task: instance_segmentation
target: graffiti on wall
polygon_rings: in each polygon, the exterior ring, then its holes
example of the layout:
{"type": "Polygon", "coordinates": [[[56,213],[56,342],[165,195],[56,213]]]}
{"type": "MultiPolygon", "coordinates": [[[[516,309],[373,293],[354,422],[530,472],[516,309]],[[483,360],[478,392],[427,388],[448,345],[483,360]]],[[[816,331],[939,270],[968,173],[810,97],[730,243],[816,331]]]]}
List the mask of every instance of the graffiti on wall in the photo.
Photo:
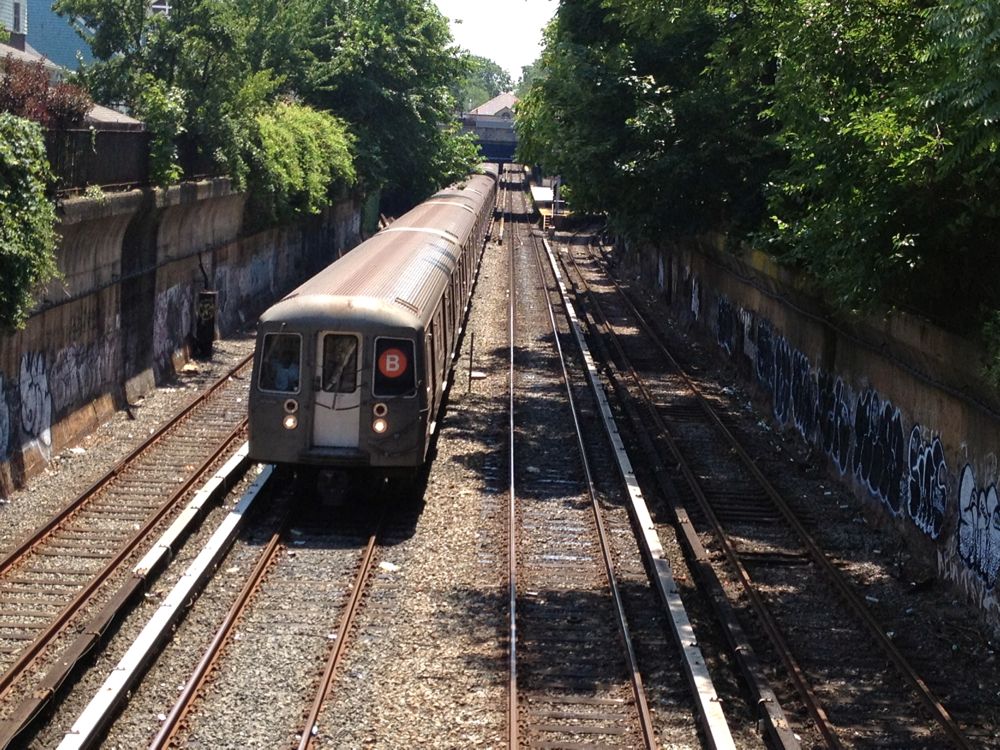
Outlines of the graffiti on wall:
{"type": "Polygon", "coordinates": [[[970,569],[991,589],[995,586],[1000,565],[1000,510],[996,483],[984,488],[978,485],[972,466],[967,464],[963,469],[959,485],[959,515],[958,544],[960,556],[970,569]]]}
{"type": "Polygon", "coordinates": [[[175,350],[182,347],[185,341],[192,331],[193,304],[193,288],[187,284],[178,284],[157,295],[154,308],[153,334],[154,358],[161,363],[168,361],[175,350]]]}
{"type": "Polygon", "coordinates": [[[219,294],[219,304],[218,319],[222,330],[235,330],[246,323],[246,311],[262,307],[272,302],[276,286],[276,274],[273,256],[255,256],[251,262],[241,267],[223,266],[216,268],[215,281],[219,294]]]}
{"type": "Polygon", "coordinates": [[[697,321],[700,317],[701,304],[700,287],[700,282],[698,277],[692,274],[691,279],[691,311],[694,318],[697,321]]]}
{"type": "Polygon", "coordinates": [[[736,334],[738,319],[736,312],[727,298],[719,296],[717,308],[717,339],[719,344],[731,356],[735,354],[736,348],[736,334]]]}
{"type": "Polygon", "coordinates": [[[59,350],[55,355],[49,378],[53,414],[58,415],[70,410],[108,390],[108,385],[116,382],[116,353],[111,338],[107,337],[86,345],[74,344],[59,350]]]}
{"type": "Polygon", "coordinates": [[[743,330],[742,356],[751,356],[757,381],[771,396],[773,415],[778,424],[793,426],[805,439],[821,448],[844,476],[850,470],[855,478],[896,517],[906,516],[925,534],[933,539],[939,538],[945,520],[949,485],[949,473],[940,439],[935,436],[924,437],[925,428],[915,424],[907,436],[900,410],[871,387],[855,396],[841,378],[812,365],[810,359],[776,331],[769,319],[756,319],[752,312],[737,307],[721,295],[717,300],[716,331],[718,343],[731,357],[737,354],[737,325],[743,330]]]}
{"type": "Polygon", "coordinates": [[[51,447],[51,398],[45,361],[42,353],[28,352],[21,357],[19,382],[20,400],[20,422],[25,444],[35,444],[46,458],[50,457],[51,447]]]}
{"type": "Polygon", "coordinates": [[[908,456],[900,411],[887,400],[883,402],[877,391],[869,388],[862,393],[855,407],[855,419],[853,469],[858,479],[867,486],[870,493],[881,500],[894,515],[899,516],[903,508],[903,494],[907,484],[906,460],[908,456]]]}
{"type": "Polygon", "coordinates": [[[948,492],[948,470],[941,441],[936,435],[930,442],[925,440],[919,426],[915,426],[910,433],[908,463],[910,471],[909,480],[907,514],[918,528],[932,539],[939,539],[944,522],[948,492]]]}
{"type": "Polygon", "coordinates": [[[818,399],[817,406],[818,428],[817,440],[824,453],[832,459],[842,475],[846,473],[850,464],[850,457],[852,426],[850,408],[850,395],[847,387],[839,376],[835,378],[821,368],[818,372],[818,399]]]}

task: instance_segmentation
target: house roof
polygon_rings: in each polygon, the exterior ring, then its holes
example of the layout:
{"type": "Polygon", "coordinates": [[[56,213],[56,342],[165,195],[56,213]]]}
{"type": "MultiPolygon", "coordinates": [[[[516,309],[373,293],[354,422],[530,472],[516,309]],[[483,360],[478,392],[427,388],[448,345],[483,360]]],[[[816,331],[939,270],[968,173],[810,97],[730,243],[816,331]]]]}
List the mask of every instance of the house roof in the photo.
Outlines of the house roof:
{"type": "Polygon", "coordinates": [[[23,51],[7,44],[0,43],[0,67],[2,67],[2,62],[8,55],[21,62],[30,63],[36,63],[41,62],[44,66],[51,74],[60,71],[60,67],[50,60],[42,55],[29,45],[25,45],[25,50],[23,51]]]}
{"type": "MultiPolygon", "coordinates": [[[[98,104],[94,104],[84,117],[84,126],[92,126],[99,129],[122,130],[145,130],[145,124],[134,118],[98,104]]],[[[0,43],[0,71],[2,71],[3,62],[9,55],[14,59],[24,63],[33,64],[41,62],[53,81],[61,80],[66,71],[58,65],[41,54],[29,45],[25,45],[24,51],[9,45],[0,43]]]]}
{"type": "Polygon", "coordinates": [[[93,126],[99,129],[118,130],[144,130],[146,126],[143,122],[110,108],[95,103],[85,117],[83,122],[87,126],[93,126]]]}
{"type": "Polygon", "coordinates": [[[496,115],[505,109],[512,111],[515,105],[519,100],[513,93],[503,93],[483,104],[471,110],[468,114],[491,116],[496,115]]]}

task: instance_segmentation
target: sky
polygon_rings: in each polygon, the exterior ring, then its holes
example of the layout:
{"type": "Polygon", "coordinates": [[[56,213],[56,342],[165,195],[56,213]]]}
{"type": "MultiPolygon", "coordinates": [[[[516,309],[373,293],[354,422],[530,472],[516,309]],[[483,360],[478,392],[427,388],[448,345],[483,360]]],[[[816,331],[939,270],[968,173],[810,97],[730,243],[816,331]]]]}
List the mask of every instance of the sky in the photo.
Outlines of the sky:
{"type": "Polygon", "coordinates": [[[457,44],[474,54],[491,59],[507,71],[515,82],[520,78],[522,67],[535,61],[541,53],[542,31],[556,11],[558,0],[434,0],[440,11],[448,18],[453,36],[457,44]]]}

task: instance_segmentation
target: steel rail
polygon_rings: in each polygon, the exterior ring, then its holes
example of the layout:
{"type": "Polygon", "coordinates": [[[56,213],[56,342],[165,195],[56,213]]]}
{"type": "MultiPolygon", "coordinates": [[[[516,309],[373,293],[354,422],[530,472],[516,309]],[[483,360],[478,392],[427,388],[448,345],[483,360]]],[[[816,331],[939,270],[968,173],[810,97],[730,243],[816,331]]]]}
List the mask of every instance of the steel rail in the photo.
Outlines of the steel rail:
{"type": "Polygon", "coordinates": [[[537,242],[533,241],[534,256],[540,282],[543,286],[547,312],[560,365],[561,375],[565,388],[581,463],[597,531],[606,575],[613,602],[618,630],[625,653],[625,658],[644,742],[646,748],[656,748],[656,739],[652,719],[629,628],[623,602],[616,578],[614,561],[611,554],[607,531],[604,522],[587,453],[586,444],[578,416],[578,409],[573,393],[566,360],[552,302],[547,285],[537,242]]]}
{"type": "MultiPolygon", "coordinates": [[[[838,749],[842,747],[826,711],[813,691],[810,683],[763,598],[754,586],[750,576],[713,508],[695,472],[681,450],[670,430],[655,407],[655,402],[641,378],[632,366],[624,351],[617,333],[609,327],[612,340],[623,364],[636,382],[643,400],[650,406],[649,411],[660,435],[667,446],[684,478],[713,529],[728,562],[736,572],[742,586],[749,597],[769,639],[774,645],[792,681],[813,721],[829,748],[838,749]]],[[[594,306],[603,312],[598,301],[593,300],[594,306]]]]}
{"type": "MultiPolygon", "coordinates": [[[[516,576],[517,554],[517,507],[515,481],[515,456],[514,452],[515,436],[515,348],[516,304],[514,241],[510,239],[508,254],[508,316],[509,362],[508,382],[509,396],[508,413],[509,441],[508,480],[509,484],[508,513],[508,605],[509,609],[508,648],[508,723],[507,742],[509,750],[516,750],[519,746],[519,720],[518,715],[519,701],[517,687],[517,580],[516,576]]],[[[506,187],[506,212],[512,215],[513,197],[510,187],[506,187]]]]}
{"type": "MultiPolygon", "coordinates": [[[[43,650],[54,641],[68,621],[79,612],[95,592],[110,579],[118,568],[148,536],[151,532],[204,475],[241,436],[248,422],[244,418],[216,447],[213,451],[176,491],[154,512],[136,532],[107,562],[77,593],[38,636],[21,652],[13,663],[0,677],[0,701],[7,696],[16,681],[43,650]]],[[[64,663],[64,667],[71,669],[75,664],[64,663]]]]}
{"type": "MultiPolygon", "coordinates": [[[[14,739],[30,725],[62,685],[77,668],[80,661],[100,639],[115,618],[122,614],[141,589],[148,583],[148,575],[133,571],[132,577],[115,593],[97,616],[89,622],[82,632],[60,656],[53,667],[32,691],[0,725],[0,748],[7,748],[14,739]]],[[[8,693],[18,678],[44,649],[55,640],[68,620],[82,608],[93,594],[111,577],[121,563],[144,540],[163,517],[191,488],[195,481],[203,477],[241,435],[246,425],[245,419],[198,468],[190,480],[184,484],[136,534],[132,541],[115,556],[105,567],[57,616],[48,629],[37,637],[4,675],[6,681],[3,696],[8,693]]]]}
{"type": "Polygon", "coordinates": [[[45,539],[49,534],[93,496],[106,486],[141,455],[179,423],[210,395],[219,389],[241,369],[252,360],[252,354],[241,360],[204,392],[195,396],[183,409],[116,464],[105,474],[51,519],[32,533],[0,562],[0,576],[4,575],[32,549],[45,539]]]}
{"type": "Polygon", "coordinates": [[[320,712],[332,686],[335,673],[346,651],[349,632],[359,611],[363,593],[374,565],[376,546],[388,516],[389,502],[383,502],[380,518],[370,535],[352,591],[338,629],[335,645],[328,659],[315,696],[303,725],[303,731],[298,746],[299,750],[308,750],[312,745],[320,712]]]}
{"type": "MultiPolygon", "coordinates": [[[[651,582],[656,587],[669,616],[675,641],[681,653],[681,661],[696,701],[709,747],[715,750],[732,750],[735,746],[729,726],[684,604],[641,490],[602,383],[593,357],[559,269],[559,264],[549,244],[543,240],[550,267],[556,279],[561,299],[567,313],[574,338],[583,355],[587,379],[594,394],[605,430],[616,456],[616,461],[629,497],[628,508],[636,536],[646,560],[651,582]]],[[[785,723],[785,735],[775,746],[790,749],[800,747],[785,723]],[[787,742],[790,734],[793,742],[787,742]]],[[[696,557],[696,563],[707,564],[707,556],[700,546],[701,555],[696,557]]],[[[765,692],[760,694],[760,702],[778,702],[765,692]]],[[[773,707],[764,705],[766,713],[770,720],[774,713],[773,707]]],[[[779,724],[784,719],[779,707],[777,711],[779,724]]],[[[659,468],[656,479],[662,479],[659,468]]],[[[739,644],[747,642],[745,638],[739,644]]]]}
{"type": "Polygon", "coordinates": [[[95,746],[121,704],[135,688],[153,660],[173,633],[177,624],[188,612],[187,604],[198,594],[233,544],[255,502],[267,487],[275,467],[265,464],[256,478],[242,494],[241,498],[213,532],[205,545],[151,615],[140,632],[75,721],[58,746],[58,750],[78,750],[95,746]]]}
{"type": "Polygon", "coordinates": [[[607,274],[616,289],[661,352],[694,395],[702,409],[744,465],[782,514],[795,532],[813,560],[823,571],[900,673],[915,691],[923,704],[957,747],[972,750],[972,746],[948,711],[900,652],[851,585],[823,552],[784,499],[763,473],[718,415],[694,382],[673,356],[661,338],[628,294],[612,276],[607,274]]]}
{"type": "MultiPolygon", "coordinates": [[[[647,450],[655,457],[654,473],[675,519],[680,538],[684,541],[693,565],[702,581],[712,592],[710,599],[722,624],[734,658],[739,666],[749,689],[758,703],[774,745],[789,750],[797,750],[802,745],[791,729],[783,710],[767,679],[719,579],[709,561],[709,557],[683,504],[678,501],[675,490],[663,473],[663,468],[652,440],[648,440],[647,450]]],[[[655,407],[654,399],[643,381],[628,359],[619,337],[612,327],[571,250],[567,254],[590,304],[588,308],[594,315],[595,322],[591,324],[592,330],[603,332],[604,338],[598,340],[602,347],[605,340],[610,341],[628,377],[633,381],[658,433],[668,440],[672,440],[669,430],[655,407]]],[[[605,352],[607,376],[627,409],[632,406],[626,402],[633,396],[624,385],[610,356],[605,352]]],[[[700,503],[710,519],[716,518],[710,508],[700,503]]],[[[642,420],[636,416],[632,422],[642,430],[642,420]]],[[[692,492],[699,498],[700,487],[693,487],[692,492]]],[[[728,540],[724,539],[723,544],[728,546],[728,540]]]]}
{"type": "Polygon", "coordinates": [[[148,746],[149,750],[160,750],[170,745],[176,738],[182,723],[188,714],[196,697],[200,692],[211,670],[217,663],[234,628],[241,618],[254,595],[258,592],[267,572],[274,563],[284,534],[287,521],[287,514],[278,531],[272,535],[246,583],[230,608],[212,640],[161,726],[157,734],[148,746]]]}

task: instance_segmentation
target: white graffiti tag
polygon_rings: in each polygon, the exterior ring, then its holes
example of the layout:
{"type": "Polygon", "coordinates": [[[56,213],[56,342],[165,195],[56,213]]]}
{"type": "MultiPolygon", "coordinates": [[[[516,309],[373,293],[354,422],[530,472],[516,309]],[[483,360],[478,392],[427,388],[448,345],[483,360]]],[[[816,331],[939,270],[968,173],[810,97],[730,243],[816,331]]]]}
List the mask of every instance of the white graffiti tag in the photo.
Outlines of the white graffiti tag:
{"type": "Polygon", "coordinates": [[[28,440],[37,440],[43,451],[47,452],[51,445],[51,398],[43,355],[39,353],[25,353],[22,358],[20,368],[21,426],[28,440]]]}
{"type": "Polygon", "coordinates": [[[987,488],[978,488],[973,468],[967,464],[962,471],[959,493],[960,510],[959,525],[959,553],[968,566],[991,588],[995,585],[1000,564],[1000,510],[996,485],[992,484],[987,488]]]}

